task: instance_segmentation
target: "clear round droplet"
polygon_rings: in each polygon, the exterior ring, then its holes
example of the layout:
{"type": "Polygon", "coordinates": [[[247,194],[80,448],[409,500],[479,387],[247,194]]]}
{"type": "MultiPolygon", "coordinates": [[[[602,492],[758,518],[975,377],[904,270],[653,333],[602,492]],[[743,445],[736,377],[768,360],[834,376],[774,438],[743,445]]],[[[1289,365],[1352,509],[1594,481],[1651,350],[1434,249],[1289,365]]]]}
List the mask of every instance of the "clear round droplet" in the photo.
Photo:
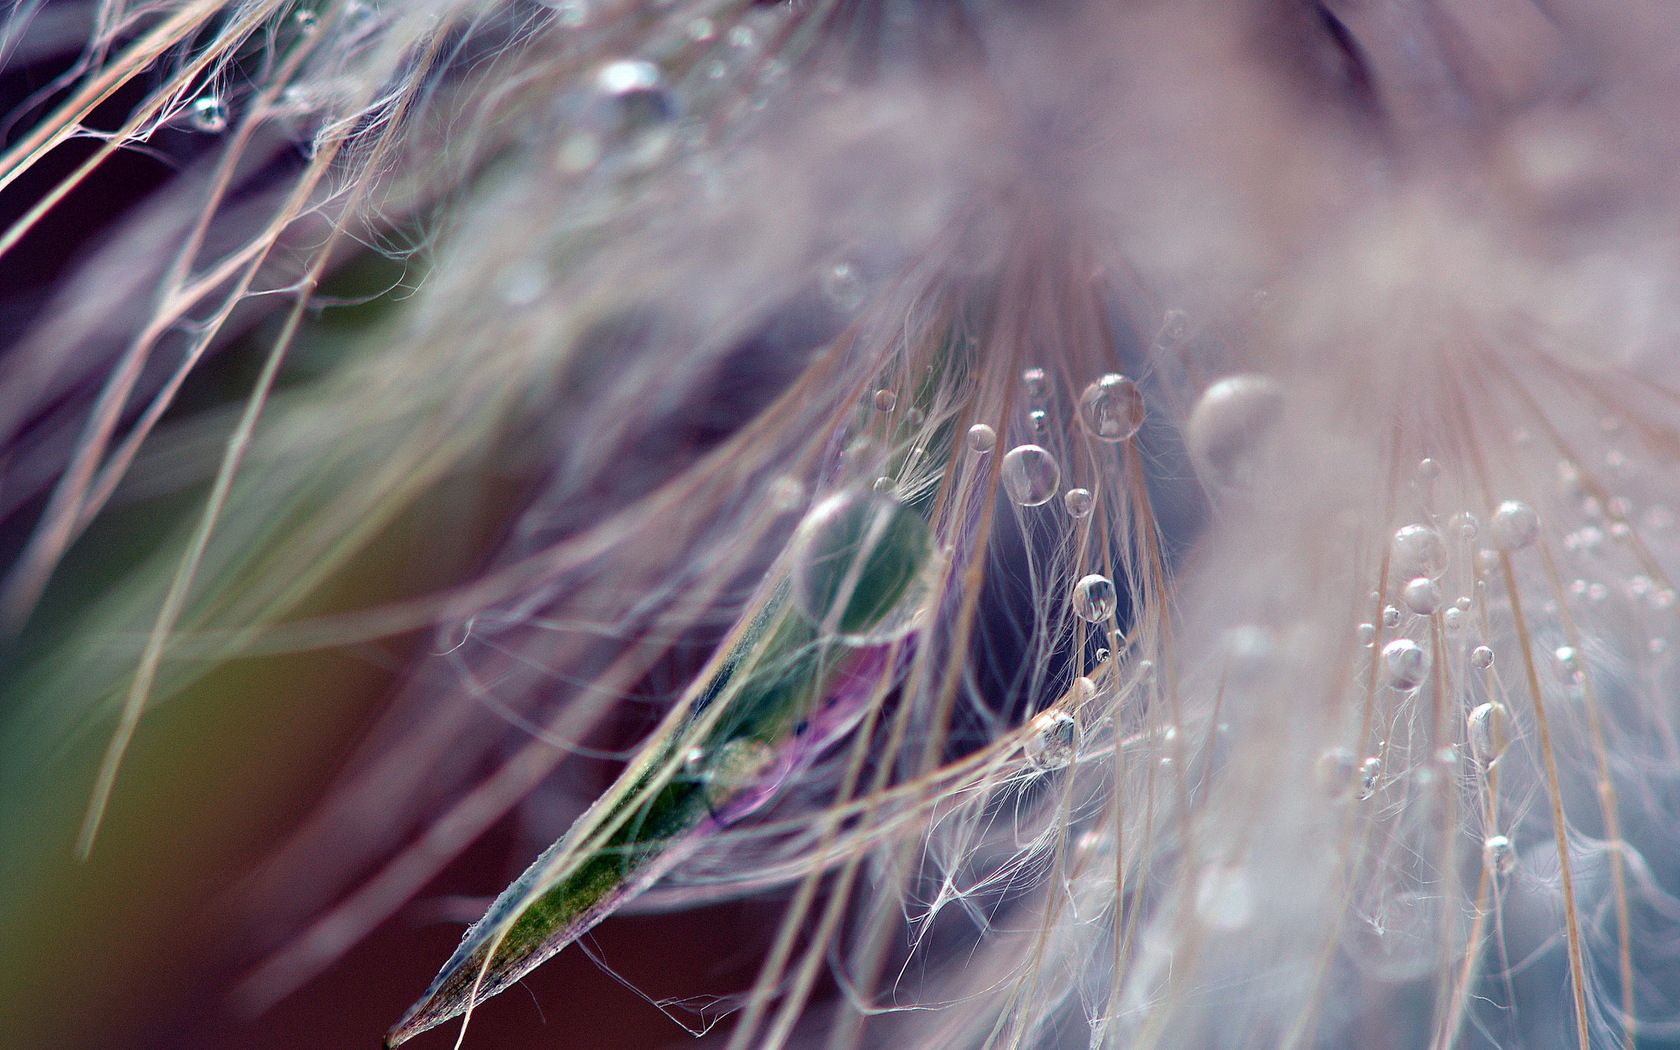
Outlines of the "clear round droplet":
{"type": "Polygon", "coordinates": [[[1359,624],[1356,629],[1356,637],[1361,645],[1368,646],[1374,642],[1376,631],[1375,625],[1367,622],[1359,624]]]}
{"type": "Polygon", "coordinates": [[[1144,397],[1134,381],[1120,374],[1108,373],[1086,387],[1079,401],[1078,414],[1081,425],[1091,436],[1106,442],[1115,443],[1127,440],[1138,432],[1145,419],[1144,397]]]}
{"type": "Polygon", "coordinates": [[[1418,577],[1409,581],[1402,590],[1402,599],[1413,612],[1422,615],[1430,615],[1437,611],[1442,603],[1442,594],[1439,584],[1434,580],[1427,577],[1418,577]]]}
{"type": "Polygon", "coordinates": [[[1570,646],[1562,646],[1553,651],[1553,667],[1558,680],[1567,685],[1578,684],[1583,678],[1582,662],[1578,651],[1570,646]]]}
{"type": "Polygon", "coordinates": [[[1187,446],[1202,478],[1209,487],[1239,489],[1252,484],[1260,468],[1262,450],[1282,416],[1284,397],[1280,385],[1269,377],[1253,374],[1240,374],[1220,379],[1203,392],[1192,412],[1187,427],[1187,446]]]}
{"type": "Polygon", "coordinates": [[[1440,464],[1432,458],[1426,457],[1421,459],[1417,467],[1417,472],[1420,479],[1426,482],[1432,482],[1440,477],[1441,471],[1440,464]]]}
{"type": "Polygon", "coordinates": [[[1036,434],[1044,434],[1048,428],[1046,411],[1040,409],[1036,409],[1029,412],[1029,424],[1032,431],[1036,434]]]}
{"type": "Polygon", "coordinates": [[[219,96],[207,95],[194,100],[189,109],[189,118],[192,128],[197,131],[207,133],[219,133],[225,131],[229,125],[230,116],[228,106],[219,96]]]}
{"type": "Polygon", "coordinates": [[[1091,513],[1094,505],[1094,500],[1091,492],[1084,488],[1068,489],[1063,498],[1064,507],[1069,515],[1077,519],[1083,519],[1091,513]]]}
{"type": "Polygon", "coordinates": [[[1501,503],[1491,519],[1490,530],[1495,543],[1501,548],[1508,551],[1518,550],[1532,545],[1537,538],[1539,529],[1539,517],[1532,507],[1522,501],[1508,500],[1501,503]]]}
{"type": "Polygon", "coordinates": [[[1072,601],[1075,614],[1087,622],[1098,623],[1108,619],[1114,612],[1117,606],[1117,592],[1114,584],[1108,577],[1098,574],[1090,574],[1079,580],[1073,588],[1072,601]]]}
{"type": "Polygon", "coordinates": [[[1446,610],[1443,616],[1443,623],[1448,631],[1456,632],[1462,629],[1465,615],[1463,611],[1455,607],[1446,610]]]}
{"type": "Polygon", "coordinates": [[[1384,647],[1381,654],[1386,683],[1393,689],[1403,691],[1415,688],[1422,684],[1428,673],[1430,662],[1428,652],[1411,639],[1397,639],[1384,647]]]}
{"type": "Polygon", "coordinates": [[[922,608],[929,584],[926,574],[932,558],[932,536],[926,522],[891,495],[860,489],[847,489],[823,500],[807,514],[795,533],[791,548],[793,601],[800,612],[823,631],[855,644],[877,644],[901,636],[911,630],[922,608]]]}
{"type": "Polygon", "coordinates": [[[1511,840],[1506,835],[1493,835],[1484,840],[1484,857],[1487,868],[1501,875],[1507,875],[1515,868],[1516,854],[1511,840]]]}
{"type": "Polygon", "coordinates": [[[1403,578],[1427,577],[1436,579],[1444,572],[1447,562],[1447,552],[1444,540],[1435,528],[1424,524],[1412,524],[1401,527],[1394,535],[1391,547],[1392,564],[1396,574],[1403,578]]]}
{"type": "Polygon", "coordinates": [[[1382,615],[1383,625],[1387,628],[1391,629],[1399,626],[1401,619],[1401,613],[1399,609],[1393,605],[1389,605],[1384,607],[1382,615]]]}
{"type": "Polygon", "coordinates": [[[876,391],[873,396],[872,402],[875,409],[880,412],[887,413],[892,411],[897,402],[897,396],[892,390],[883,388],[876,391]]]}
{"type": "Polygon", "coordinates": [[[1027,444],[1016,447],[1004,455],[1001,471],[1001,481],[1007,495],[1012,502],[1025,507],[1039,506],[1053,498],[1059,488],[1060,478],[1060,466],[1050,452],[1038,445],[1027,444]]]}
{"type": "Polygon", "coordinates": [[[1479,529],[1479,523],[1475,515],[1467,511],[1454,514],[1449,523],[1454,532],[1463,540],[1472,540],[1477,536],[1479,529]]]}
{"type": "Polygon", "coordinates": [[[1063,711],[1046,711],[1035,717],[1029,727],[1030,731],[1024,745],[1024,756],[1033,768],[1040,771],[1052,771],[1068,767],[1076,757],[1081,735],[1077,719],[1063,711]]]}
{"type": "Polygon", "coordinates": [[[1479,705],[1472,710],[1467,718],[1467,738],[1472,756],[1476,761],[1485,765],[1497,759],[1510,739],[1509,716],[1503,704],[1496,702],[1488,702],[1479,705]]]}
{"type": "Polygon", "coordinates": [[[982,423],[977,423],[970,427],[967,433],[967,445],[972,451],[982,454],[991,452],[996,447],[997,437],[995,430],[989,425],[982,423]]]}
{"type": "Polygon", "coordinates": [[[1375,756],[1368,756],[1360,763],[1359,770],[1360,791],[1358,797],[1362,800],[1370,798],[1375,792],[1381,777],[1383,766],[1381,759],[1375,756]]]}
{"type": "Polygon", "coordinates": [[[1484,644],[1474,648],[1470,655],[1470,661],[1473,667],[1484,670],[1491,667],[1494,662],[1494,653],[1492,649],[1484,644]]]}

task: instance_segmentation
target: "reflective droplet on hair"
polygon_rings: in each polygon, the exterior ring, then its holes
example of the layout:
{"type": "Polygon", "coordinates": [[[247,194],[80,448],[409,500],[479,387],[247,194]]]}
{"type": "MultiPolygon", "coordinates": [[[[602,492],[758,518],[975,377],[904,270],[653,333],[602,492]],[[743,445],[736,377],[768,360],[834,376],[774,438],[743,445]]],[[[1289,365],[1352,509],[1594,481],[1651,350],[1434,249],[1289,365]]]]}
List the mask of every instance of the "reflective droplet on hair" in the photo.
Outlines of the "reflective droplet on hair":
{"type": "Polygon", "coordinates": [[[195,99],[191,104],[189,110],[189,121],[192,128],[196,131],[215,134],[225,131],[229,125],[230,115],[227,104],[219,96],[207,95],[195,99]]]}
{"type": "Polygon", "coordinates": [[[1421,459],[1417,467],[1417,472],[1420,479],[1426,482],[1432,482],[1439,478],[1441,471],[1440,464],[1432,458],[1425,457],[1421,459]]]}
{"type": "Polygon", "coordinates": [[[1092,493],[1086,488],[1074,488],[1068,490],[1063,497],[1064,507],[1069,515],[1077,519],[1086,518],[1092,511],[1094,503],[1092,493]]]}
{"type": "Polygon", "coordinates": [[[1434,580],[1427,577],[1418,577],[1409,581],[1402,590],[1402,599],[1413,612],[1422,615],[1431,615],[1439,609],[1443,599],[1439,584],[1434,580]]]}
{"type": "Polygon", "coordinates": [[[1459,512],[1452,517],[1449,524],[1459,538],[1465,540],[1472,540],[1477,536],[1479,529],[1479,523],[1475,515],[1468,512],[1459,512]]]}
{"type": "Polygon", "coordinates": [[[1024,757],[1033,768],[1042,771],[1060,770],[1071,764],[1076,757],[1080,739],[1080,730],[1076,718],[1062,711],[1046,711],[1035,717],[1029,727],[1029,732],[1023,747],[1024,757]]]}
{"type": "Polygon", "coordinates": [[[1504,835],[1493,835],[1484,840],[1484,858],[1488,869],[1502,875],[1507,875],[1514,869],[1516,861],[1514,847],[1510,839],[1504,835]]]}
{"type": "Polygon", "coordinates": [[[1583,674],[1582,662],[1578,651],[1570,646],[1562,646],[1553,651],[1553,667],[1558,679],[1566,685],[1578,684],[1582,680],[1583,674]]]}
{"type": "Polygon", "coordinates": [[[1484,644],[1476,647],[1471,651],[1470,660],[1473,667],[1484,670],[1492,666],[1494,662],[1494,653],[1492,649],[1484,644]]]}
{"type": "Polygon", "coordinates": [[[983,423],[976,423],[970,427],[967,433],[967,445],[972,451],[982,454],[988,453],[995,448],[997,440],[996,431],[990,426],[983,423]]]}
{"type": "Polygon", "coordinates": [[[883,388],[876,391],[873,396],[872,402],[875,409],[883,413],[890,413],[897,404],[897,396],[892,390],[883,388]]]}
{"type": "Polygon", "coordinates": [[[1465,613],[1455,606],[1446,610],[1443,616],[1443,623],[1448,632],[1457,632],[1463,628],[1465,613]]]}
{"type": "Polygon", "coordinates": [[[1044,369],[1040,367],[1029,367],[1021,372],[1021,380],[1025,391],[1029,399],[1036,401],[1041,401],[1048,395],[1048,384],[1047,375],[1044,369]]]}
{"type": "Polygon", "coordinates": [[[1384,646],[1381,654],[1386,682],[1390,688],[1402,691],[1418,687],[1426,679],[1430,664],[1428,652],[1411,639],[1398,639],[1384,646]]]}
{"type": "Polygon", "coordinates": [[[1072,602],[1075,614],[1087,622],[1098,623],[1108,619],[1114,612],[1117,606],[1117,593],[1114,583],[1104,575],[1090,573],[1075,584],[1072,594],[1072,602]]]}
{"type": "Polygon", "coordinates": [[[1391,629],[1399,626],[1401,619],[1401,611],[1395,606],[1389,605],[1384,607],[1382,615],[1383,626],[1391,629]]]}
{"type": "Polygon", "coordinates": [[[1504,550],[1513,551],[1528,547],[1534,543],[1538,535],[1539,519],[1533,508],[1522,501],[1508,500],[1501,503],[1491,519],[1490,530],[1495,543],[1504,550]]]}
{"type": "Polygon", "coordinates": [[[1187,445],[1204,483],[1213,488],[1243,488],[1254,482],[1268,436],[1281,419],[1284,400],[1281,387],[1270,377],[1243,373],[1216,381],[1202,394],[1192,412],[1186,428],[1187,445]]]}
{"type": "Polygon", "coordinates": [[[1360,790],[1358,796],[1361,800],[1368,799],[1374,794],[1379,783],[1383,767],[1381,759],[1373,755],[1367,757],[1360,763],[1359,770],[1360,790]]]}
{"type": "MultiPolygon", "coordinates": [[[[1499,757],[1509,740],[1509,717],[1504,705],[1497,702],[1488,702],[1479,705],[1472,710],[1467,718],[1467,738],[1472,756],[1477,762],[1487,765],[1499,757]]],[[[1489,662],[1493,658],[1489,652],[1489,662]]]]}
{"type": "Polygon", "coordinates": [[[1059,488],[1060,468],[1055,458],[1043,447],[1031,444],[1016,446],[1004,455],[1001,470],[1001,481],[1007,495],[1012,502],[1025,507],[1039,506],[1053,498],[1059,488]]]}
{"type": "Polygon", "coordinates": [[[1362,646],[1369,646],[1374,642],[1376,631],[1375,625],[1370,623],[1362,623],[1357,626],[1356,633],[1357,639],[1362,646]]]}
{"type": "Polygon", "coordinates": [[[901,636],[914,626],[928,588],[926,570],[932,557],[932,536],[925,521],[890,495],[850,488],[823,500],[803,519],[791,543],[792,595],[796,607],[823,631],[855,644],[876,644],[901,636]]]}
{"type": "Polygon", "coordinates": [[[1041,409],[1036,409],[1029,412],[1029,424],[1032,431],[1036,434],[1042,434],[1046,432],[1047,428],[1047,415],[1045,411],[1041,409]]]}
{"type": "Polygon", "coordinates": [[[1092,436],[1106,442],[1117,443],[1133,437],[1142,426],[1145,416],[1144,397],[1134,381],[1119,374],[1109,373],[1087,386],[1080,399],[1078,413],[1081,425],[1092,436]]]}
{"type": "Polygon", "coordinates": [[[1409,524],[1395,531],[1391,547],[1392,566],[1396,574],[1402,578],[1428,577],[1437,578],[1444,572],[1447,562],[1447,552],[1445,543],[1439,532],[1431,526],[1423,524],[1409,524]]]}
{"type": "Polygon", "coordinates": [[[827,267],[820,276],[819,285],[823,297],[834,307],[844,313],[852,313],[861,307],[866,296],[866,288],[862,277],[850,262],[840,261],[827,267]]]}

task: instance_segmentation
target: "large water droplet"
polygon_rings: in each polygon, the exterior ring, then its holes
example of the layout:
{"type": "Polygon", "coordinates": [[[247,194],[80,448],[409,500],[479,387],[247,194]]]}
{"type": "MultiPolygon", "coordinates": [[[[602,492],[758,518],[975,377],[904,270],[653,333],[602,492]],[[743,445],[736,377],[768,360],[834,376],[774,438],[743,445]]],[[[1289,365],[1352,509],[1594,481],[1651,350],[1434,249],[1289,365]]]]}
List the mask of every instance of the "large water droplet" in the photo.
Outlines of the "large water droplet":
{"type": "Polygon", "coordinates": [[[1076,757],[1081,735],[1077,719],[1063,711],[1046,711],[1035,717],[1029,727],[1030,732],[1024,744],[1023,752],[1028,762],[1035,770],[1046,771],[1061,769],[1071,764],[1076,757]]]}
{"type": "Polygon", "coordinates": [[[1015,447],[1004,456],[1001,471],[1002,485],[1011,501],[1021,506],[1039,506],[1049,501],[1058,491],[1060,480],[1060,466],[1050,452],[1038,445],[1027,444],[1015,447]]]}
{"type": "Polygon", "coordinates": [[[1098,574],[1090,574],[1079,580],[1073,588],[1072,602],[1075,613],[1083,620],[1094,623],[1102,622],[1110,617],[1117,607],[1117,594],[1115,586],[1108,577],[1098,574]]]}
{"type": "Polygon", "coordinates": [[[1240,488],[1252,483],[1259,468],[1261,450],[1281,417],[1284,399],[1281,387],[1269,377],[1251,374],[1228,376],[1216,382],[1202,394],[1190,416],[1187,428],[1187,444],[1204,482],[1211,487],[1240,488]]]}
{"type": "Polygon", "coordinates": [[[1428,616],[1438,610],[1442,602],[1442,594],[1439,584],[1427,577],[1420,577],[1410,580],[1403,589],[1402,597],[1407,606],[1415,613],[1428,616]]]}
{"type": "Polygon", "coordinates": [[[1533,545],[1538,535],[1539,517],[1532,507],[1522,501],[1506,500],[1499,505],[1490,521],[1490,532],[1496,544],[1504,550],[1513,551],[1533,545]]]}
{"type": "Polygon", "coordinates": [[[660,157],[670,142],[678,111],[677,103],[656,64],[641,60],[624,59],[610,62],[600,68],[594,79],[581,124],[593,142],[571,144],[582,152],[612,151],[615,156],[630,164],[644,164],[660,157]]]}
{"type": "Polygon", "coordinates": [[[982,423],[977,423],[970,427],[967,433],[967,445],[972,451],[982,454],[991,452],[996,447],[997,437],[995,430],[989,425],[982,423]]]}
{"type": "Polygon", "coordinates": [[[1430,662],[1428,652],[1411,639],[1399,639],[1387,644],[1381,653],[1386,682],[1390,688],[1403,691],[1415,688],[1427,678],[1430,662]]]}
{"type": "Polygon", "coordinates": [[[1145,417],[1144,397],[1134,381],[1119,374],[1109,373],[1087,386],[1081,396],[1078,408],[1078,417],[1085,430],[1094,437],[1106,442],[1121,442],[1134,436],[1141,427],[1145,417]]]}
{"type": "Polygon", "coordinates": [[[1476,761],[1485,765],[1497,759],[1509,741],[1510,730],[1508,714],[1503,704],[1496,702],[1488,702],[1479,705],[1472,710],[1467,719],[1467,738],[1471,754],[1476,761]]]}
{"type": "Polygon", "coordinates": [[[1088,516],[1092,511],[1094,504],[1092,493],[1088,489],[1082,488],[1068,489],[1063,498],[1064,507],[1069,515],[1077,519],[1082,519],[1088,516]]]}
{"type": "Polygon", "coordinates": [[[932,555],[932,535],[925,521],[890,495],[850,488],[821,501],[800,524],[792,543],[792,596],[798,609],[825,632],[857,644],[879,643],[901,636],[913,627],[928,589],[927,571],[932,555]]]}
{"type": "Polygon", "coordinates": [[[1439,532],[1429,525],[1411,524],[1398,529],[1394,535],[1392,545],[1392,565],[1396,574],[1404,578],[1426,577],[1431,578],[1439,577],[1446,567],[1447,557],[1446,545],[1439,532]]]}

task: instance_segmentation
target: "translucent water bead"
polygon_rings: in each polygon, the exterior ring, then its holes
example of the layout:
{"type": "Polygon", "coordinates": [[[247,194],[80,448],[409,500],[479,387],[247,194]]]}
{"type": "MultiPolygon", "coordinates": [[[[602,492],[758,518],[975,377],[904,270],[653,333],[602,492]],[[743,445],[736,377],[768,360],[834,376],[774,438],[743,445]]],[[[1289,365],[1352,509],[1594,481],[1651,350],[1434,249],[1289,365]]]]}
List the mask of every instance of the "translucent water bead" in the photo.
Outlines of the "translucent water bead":
{"type": "Polygon", "coordinates": [[[1442,603],[1442,594],[1439,584],[1427,577],[1420,577],[1410,580],[1403,589],[1402,598],[1406,605],[1415,613],[1422,615],[1428,615],[1437,611],[1442,603]]]}
{"type": "Polygon", "coordinates": [[[581,124],[586,133],[571,145],[580,153],[578,164],[607,150],[617,158],[634,165],[650,162],[663,154],[671,139],[679,107],[659,68],[649,61],[622,59],[607,63],[599,69],[591,85],[581,124]]]}
{"type": "Polygon", "coordinates": [[[1425,680],[1430,664],[1428,652],[1411,639],[1398,639],[1385,646],[1381,653],[1386,682],[1390,688],[1403,691],[1415,688],[1425,680]]]}
{"type": "Polygon", "coordinates": [[[194,100],[189,109],[189,120],[193,129],[201,132],[214,134],[225,131],[229,125],[230,117],[228,106],[219,96],[207,95],[194,100]]]}
{"type": "Polygon", "coordinates": [[[823,631],[855,644],[875,644],[899,637],[912,628],[928,588],[927,569],[932,557],[932,538],[928,523],[889,494],[854,488],[829,496],[810,511],[796,530],[791,549],[791,591],[796,608],[823,631]]]}
{"type": "Polygon", "coordinates": [[[1063,711],[1046,711],[1035,717],[1029,727],[1030,731],[1023,748],[1024,756],[1034,769],[1042,771],[1058,770],[1070,765],[1076,757],[1081,735],[1077,719],[1063,711]]]}
{"type": "Polygon", "coordinates": [[[1079,580],[1072,590],[1072,603],[1076,615],[1088,622],[1097,623],[1107,620],[1114,612],[1117,606],[1117,592],[1114,584],[1108,577],[1098,574],[1090,574],[1079,580]]]}
{"type": "Polygon", "coordinates": [[[1060,478],[1060,466],[1050,452],[1038,445],[1027,444],[1016,447],[1004,455],[1001,471],[1001,481],[1007,495],[1013,503],[1026,507],[1039,506],[1053,498],[1059,488],[1060,478]]]}
{"type": "Polygon", "coordinates": [[[1130,439],[1140,430],[1145,418],[1145,406],[1143,397],[1135,382],[1119,374],[1108,373],[1086,387],[1079,401],[1078,414],[1081,425],[1092,436],[1106,442],[1115,443],[1130,439]]]}
{"type": "Polygon", "coordinates": [[[982,423],[977,423],[969,428],[966,439],[968,447],[975,453],[985,454],[990,452],[996,447],[997,437],[995,430],[989,425],[982,423]]]}
{"type": "Polygon", "coordinates": [[[1506,500],[1498,506],[1490,522],[1490,532],[1496,544],[1502,549],[1509,551],[1518,550],[1532,545],[1538,537],[1539,525],[1538,515],[1529,504],[1516,500],[1506,500]]]}
{"type": "Polygon", "coordinates": [[[1259,466],[1259,454],[1269,433],[1281,418],[1284,401],[1281,387],[1269,377],[1253,374],[1240,374],[1217,380],[1201,395],[1191,414],[1187,427],[1187,444],[1204,482],[1214,488],[1242,488],[1252,483],[1259,466]]]}
{"type": "Polygon", "coordinates": [[[1396,574],[1404,578],[1426,577],[1432,579],[1440,576],[1445,570],[1447,559],[1446,544],[1438,531],[1429,525],[1411,524],[1398,529],[1394,535],[1391,547],[1393,568],[1396,574]]]}
{"type": "Polygon", "coordinates": [[[1485,765],[1496,759],[1503,750],[1509,739],[1510,725],[1508,713],[1503,704],[1496,702],[1487,702],[1479,705],[1472,710],[1467,719],[1467,737],[1472,757],[1477,761],[1485,765]]]}
{"type": "Polygon", "coordinates": [[[1091,513],[1094,505],[1094,500],[1091,492],[1084,488],[1068,489],[1063,498],[1064,507],[1069,515],[1077,519],[1083,519],[1091,513]]]}

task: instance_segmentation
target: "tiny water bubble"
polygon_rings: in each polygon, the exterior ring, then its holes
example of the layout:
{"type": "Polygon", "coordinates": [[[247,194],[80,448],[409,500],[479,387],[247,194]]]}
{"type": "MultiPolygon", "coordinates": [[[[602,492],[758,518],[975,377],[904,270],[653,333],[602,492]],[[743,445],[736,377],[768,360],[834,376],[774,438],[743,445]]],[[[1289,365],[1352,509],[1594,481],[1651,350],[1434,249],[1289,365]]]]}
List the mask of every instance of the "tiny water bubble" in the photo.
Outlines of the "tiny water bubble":
{"type": "MultiPolygon", "coordinates": [[[[1484,765],[1491,764],[1502,752],[1509,739],[1509,715],[1504,705],[1498,702],[1487,702],[1474,707],[1467,718],[1467,738],[1472,758],[1484,765]]],[[[1488,658],[1491,664],[1492,655],[1490,651],[1488,658]]]]}
{"type": "Polygon", "coordinates": [[[1484,840],[1483,849],[1485,862],[1488,869],[1502,875],[1508,875],[1515,867],[1516,857],[1513,845],[1510,839],[1504,835],[1493,835],[1484,840]]]}
{"type": "Polygon", "coordinates": [[[1427,676],[1430,664],[1429,653],[1411,639],[1398,639],[1383,647],[1382,658],[1386,683],[1390,688],[1400,691],[1410,690],[1421,685],[1427,676]]]}
{"type": "Polygon", "coordinates": [[[1360,764],[1358,772],[1360,785],[1359,799],[1364,800],[1373,796],[1379,783],[1383,768],[1382,760],[1375,755],[1366,757],[1360,764]]]}
{"type": "Polygon", "coordinates": [[[230,113],[226,102],[217,95],[205,95],[194,100],[189,109],[189,123],[194,130],[205,133],[216,134],[226,130],[230,122],[230,113]]]}
{"type": "Polygon", "coordinates": [[[1376,634],[1376,629],[1374,624],[1367,622],[1358,624],[1356,631],[1356,635],[1359,642],[1362,646],[1370,646],[1374,642],[1376,634]]]}
{"type": "Polygon", "coordinates": [[[1475,539],[1479,530],[1479,522],[1475,515],[1467,511],[1462,511],[1453,515],[1449,522],[1450,527],[1460,539],[1467,541],[1475,539]]]}
{"type": "Polygon", "coordinates": [[[1492,649],[1485,645],[1478,645],[1470,652],[1470,661],[1473,667],[1483,670],[1490,668],[1494,664],[1495,655],[1492,649]]]}
{"type": "Polygon", "coordinates": [[[1040,506],[1053,498],[1060,486],[1060,465],[1048,450],[1034,444],[1025,444],[1016,447],[1005,454],[1001,469],[1001,482],[1011,502],[1024,507],[1040,506]]]}
{"type": "Polygon", "coordinates": [[[1506,500],[1499,505],[1491,519],[1490,530],[1495,543],[1503,550],[1513,551],[1525,548],[1533,544],[1538,537],[1539,519],[1534,509],[1526,503],[1518,500],[1506,500]]]}
{"type": "Polygon", "coordinates": [[[1079,580],[1073,588],[1072,603],[1075,614],[1087,622],[1099,623],[1108,619],[1117,607],[1117,592],[1114,584],[1108,577],[1098,574],[1090,574],[1079,580]]]}
{"type": "Polygon", "coordinates": [[[1427,577],[1418,577],[1409,581],[1403,588],[1402,599],[1413,612],[1422,615],[1431,615],[1440,608],[1442,601],[1442,593],[1439,584],[1434,580],[1427,577]]]}
{"type": "Polygon", "coordinates": [[[1382,614],[1382,620],[1384,627],[1390,629],[1398,627],[1401,621],[1402,615],[1399,609],[1391,604],[1384,607],[1382,614]]]}
{"type": "Polygon", "coordinates": [[[1187,445],[1205,483],[1213,488],[1242,489],[1253,483],[1260,469],[1262,451],[1269,435],[1283,417],[1284,397],[1280,385],[1269,377],[1253,374],[1240,374],[1223,378],[1210,385],[1198,399],[1186,427],[1187,445]]]}
{"type": "Polygon", "coordinates": [[[1436,579],[1444,572],[1447,562],[1446,544],[1438,530],[1428,524],[1408,524],[1395,532],[1391,546],[1392,563],[1397,574],[1403,578],[1427,577],[1436,579]]]}
{"type": "Polygon", "coordinates": [[[1063,499],[1064,507],[1070,516],[1077,519],[1082,519],[1086,517],[1092,512],[1094,501],[1092,494],[1087,488],[1072,488],[1065,493],[1063,499]]]}
{"type": "Polygon", "coordinates": [[[1448,632],[1456,632],[1461,630],[1464,625],[1465,613],[1457,607],[1453,607],[1446,610],[1443,616],[1443,623],[1448,632]]]}
{"type": "Polygon", "coordinates": [[[1131,438],[1141,429],[1146,413],[1143,395],[1134,381],[1120,374],[1108,373],[1086,387],[1079,401],[1078,414],[1081,425],[1090,435],[1104,442],[1117,443],[1131,438]]]}
{"type": "Polygon", "coordinates": [[[969,428],[966,439],[969,450],[979,454],[985,454],[990,452],[995,448],[997,441],[997,436],[995,431],[990,425],[982,423],[976,423],[969,428]]]}
{"type": "Polygon", "coordinates": [[[1035,409],[1029,412],[1029,422],[1031,430],[1036,434],[1044,434],[1047,429],[1047,415],[1045,411],[1041,409],[1035,409]]]}
{"type": "Polygon", "coordinates": [[[890,495],[852,487],[828,497],[811,510],[797,528],[790,548],[793,603],[812,623],[852,644],[878,644],[902,636],[914,626],[928,589],[927,570],[933,556],[931,530],[919,516],[890,495]]]}
{"type": "Polygon", "coordinates": [[[1021,381],[1027,395],[1031,399],[1035,401],[1041,401],[1048,395],[1048,381],[1046,371],[1040,367],[1030,367],[1023,370],[1021,374],[1021,381]]]}
{"type": "Polygon", "coordinates": [[[883,413],[890,413],[897,404],[897,396],[892,390],[883,388],[876,391],[873,396],[872,402],[875,409],[883,413]]]}
{"type": "Polygon", "coordinates": [[[1023,753],[1029,765],[1036,770],[1045,772],[1063,769],[1072,763],[1076,757],[1081,735],[1077,719],[1064,711],[1046,711],[1035,717],[1029,727],[1029,733],[1023,747],[1023,753]]]}

